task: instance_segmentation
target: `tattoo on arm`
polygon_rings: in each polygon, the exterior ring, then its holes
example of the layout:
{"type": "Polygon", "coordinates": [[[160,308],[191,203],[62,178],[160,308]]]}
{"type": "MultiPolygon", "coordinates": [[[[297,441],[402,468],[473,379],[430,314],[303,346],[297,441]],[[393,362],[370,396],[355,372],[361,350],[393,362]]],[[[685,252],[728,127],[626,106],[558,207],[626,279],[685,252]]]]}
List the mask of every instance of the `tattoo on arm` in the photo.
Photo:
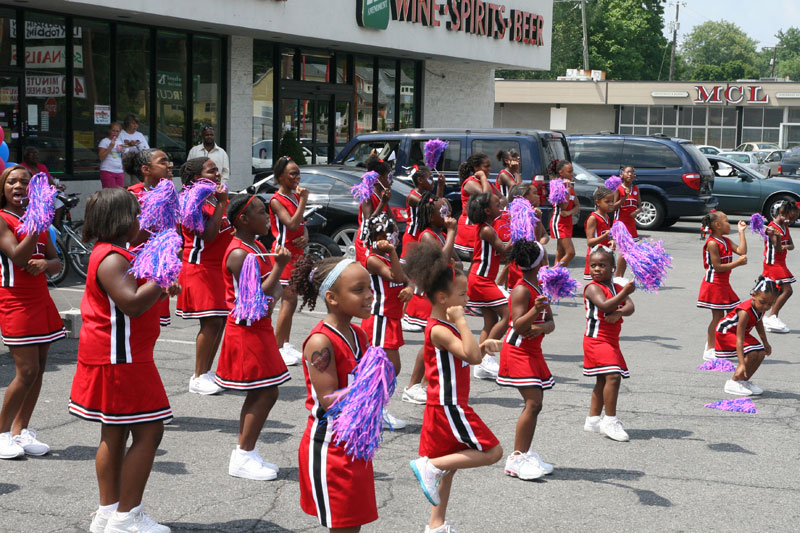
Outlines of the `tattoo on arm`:
{"type": "Polygon", "coordinates": [[[311,365],[321,372],[324,372],[328,367],[330,363],[331,359],[331,353],[330,348],[326,347],[319,351],[315,351],[311,354],[310,359],[311,365]]]}

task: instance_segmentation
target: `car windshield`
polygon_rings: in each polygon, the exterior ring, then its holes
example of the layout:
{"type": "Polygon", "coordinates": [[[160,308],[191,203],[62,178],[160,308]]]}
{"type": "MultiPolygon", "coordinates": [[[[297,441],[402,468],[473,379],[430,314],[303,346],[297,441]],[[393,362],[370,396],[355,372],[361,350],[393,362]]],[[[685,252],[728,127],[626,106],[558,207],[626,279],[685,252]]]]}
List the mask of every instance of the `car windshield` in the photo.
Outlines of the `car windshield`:
{"type": "Polygon", "coordinates": [[[755,145],[757,150],[776,150],[780,148],[780,147],[775,144],[767,143],[756,143],[755,145]]]}
{"type": "Polygon", "coordinates": [[[723,154],[723,156],[729,159],[731,159],[740,163],[748,163],[750,162],[750,158],[748,155],[744,154],[723,154]]]}
{"type": "Polygon", "coordinates": [[[598,186],[603,185],[604,181],[597,175],[587,169],[576,163],[572,162],[574,172],[574,176],[575,180],[584,183],[598,186]]]}

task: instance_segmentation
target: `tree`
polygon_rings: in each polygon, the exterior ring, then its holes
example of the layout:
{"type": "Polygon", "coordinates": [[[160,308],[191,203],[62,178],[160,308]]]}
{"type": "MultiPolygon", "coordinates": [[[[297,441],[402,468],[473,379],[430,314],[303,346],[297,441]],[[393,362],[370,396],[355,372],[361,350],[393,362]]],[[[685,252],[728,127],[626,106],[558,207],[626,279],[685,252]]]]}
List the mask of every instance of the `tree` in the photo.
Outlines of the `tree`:
{"type": "Polygon", "coordinates": [[[759,55],[757,51],[757,42],[749,37],[743,30],[733,23],[721,20],[719,21],[709,21],[694,27],[686,37],[681,47],[681,54],[685,59],[688,67],[684,79],[730,81],[745,77],[757,78],[761,72],[759,55]],[[719,77],[709,78],[709,73],[719,77]]]}
{"type": "MultiPolygon", "coordinates": [[[[778,39],[777,45],[785,47],[777,51],[777,58],[776,62],[775,75],[781,77],[788,76],[793,80],[800,81],[800,29],[793,27],[789,27],[785,32],[780,29],[776,35],[778,39]]],[[[766,50],[769,54],[771,58],[772,50],[766,50]]]]}
{"type": "Polygon", "coordinates": [[[287,156],[298,165],[306,165],[307,163],[300,144],[291,130],[286,130],[281,139],[278,151],[277,157],[287,156]]]}

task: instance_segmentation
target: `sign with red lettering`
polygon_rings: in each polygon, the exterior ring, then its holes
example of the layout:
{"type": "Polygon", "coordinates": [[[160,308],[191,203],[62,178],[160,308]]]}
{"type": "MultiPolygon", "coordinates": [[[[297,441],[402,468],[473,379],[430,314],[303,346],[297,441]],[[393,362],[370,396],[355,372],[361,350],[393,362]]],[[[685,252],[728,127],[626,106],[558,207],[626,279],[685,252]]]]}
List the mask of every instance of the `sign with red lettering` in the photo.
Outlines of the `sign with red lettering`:
{"type": "Polygon", "coordinates": [[[744,86],[732,85],[730,86],[714,86],[710,88],[703,86],[694,86],[698,96],[693,101],[697,104],[719,104],[725,102],[729,104],[738,104],[744,101],[747,104],[769,104],[769,95],[762,93],[763,87],[756,85],[750,85],[744,86]]]}
{"type": "MultiPolygon", "coordinates": [[[[62,75],[26,75],[26,98],[54,98],[66,96],[66,76],[62,75]]],[[[2,99],[2,103],[9,103],[14,104],[18,103],[18,89],[14,86],[9,87],[3,87],[0,91],[0,99],[2,99]]],[[[73,79],[73,95],[77,98],[86,98],[85,83],[83,76],[75,76],[73,79]]]]}
{"type": "Polygon", "coordinates": [[[51,97],[47,99],[44,105],[45,110],[49,116],[55,116],[57,112],[57,103],[55,99],[51,97]]]}

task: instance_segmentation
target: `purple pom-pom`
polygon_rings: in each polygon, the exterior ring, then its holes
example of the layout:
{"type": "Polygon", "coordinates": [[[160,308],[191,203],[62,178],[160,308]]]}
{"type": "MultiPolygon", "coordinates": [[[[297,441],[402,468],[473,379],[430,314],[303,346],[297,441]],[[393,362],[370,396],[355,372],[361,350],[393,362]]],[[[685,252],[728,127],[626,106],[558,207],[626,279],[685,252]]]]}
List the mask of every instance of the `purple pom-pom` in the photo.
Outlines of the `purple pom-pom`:
{"type": "Polygon", "coordinates": [[[535,229],[539,221],[536,215],[535,210],[528,200],[521,198],[516,198],[508,205],[508,222],[511,241],[516,242],[521,240],[528,241],[536,241],[535,229]]]}
{"type": "Polygon", "coordinates": [[[431,139],[426,142],[424,146],[424,157],[426,164],[430,169],[435,170],[438,163],[442,155],[449,144],[449,142],[438,139],[431,139]]]}
{"type": "Polygon", "coordinates": [[[154,282],[164,289],[170,286],[178,279],[181,270],[182,264],[179,252],[184,240],[176,231],[174,227],[172,228],[153,234],[145,244],[140,247],[129,271],[134,277],[154,282]]]}
{"type": "Polygon", "coordinates": [[[751,217],[750,222],[750,230],[755,233],[761,236],[765,241],[769,239],[766,233],[766,227],[767,223],[765,217],[758,213],[754,213],[751,217]]]}
{"type": "Polygon", "coordinates": [[[236,320],[245,320],[256,321],[268,315],[270,304],[274,299],[264,293],[261,286],[261,273],[259,261],[255,254],[248,254],[243,263],[238,280],[238,294],[232,314],[236,320]]]}
{"type": "Polygon", "coordinates": [[[359,183],[351,187],[351,193],[353,194],[353,198],[360,203],[362,203],[370,198],[373,192],[374,185],[379,180],[379,174],[373,170],[365,173],[359,183]]]}
{"type": "Polygon", "coordinates": [[[754,404],[750,398],[739,398],[735,399],[723,400],[707,404],[704,407],[726,411],[747,413],[752,414],[757,414],[758,412],[754,404]]]}
{"type": "Polygon", "coordinates": [[[622,184],[622,179],[618,175],[614,175],[606,179],[604,183],[605,187],[613,191],[616,191],[618,187],[622,184]]]}
{"type": "Polygon", "coordinates": [[[726,372],[733,372],[736,370],[736,366],[732,362],[725,359],[717,358],[713,358],[713,359],[706,361],[696,369],[701,370],[711,371],[726,372]]]}
{"type": "Polygon", "coordinates": [[[657,292],[662,285],[667,275],[667,270],[673,267],[671,257],[664,249],[661,241],[654,241],[650,239],[643,239],[637,242],[633,240],[624,224],[618,221],[613,224],[610,233],[617,248],[629,266],[634,276],[636,287],[648,292],[657,292]]]}
{"type": "Polygon", "coordinates": [[[346,454],[354,458],[368,461],[372,459],[382,439],[383,425],[382,411],[389,402],[395,390],[396,380],[394,368],[381,347],[370,347],[360,360],[354,371],[354,379],[351,385],[328,396],[336,398],[325,414],[334,436],[333,440],[338,446],[343,442],[346,454]]]}
{"type": "Polygon", "coordinates": [[[540,269],[537,277],[543,293],[551,301],[557,301],[566,297],[573,298],[580,288],[580,284],[575,280],[570,277],[569,270],[562,266],[556,266],[554,267],[545,267],[540,269]]]}
{"type": "Polygon", "coordinates": [[[38,173],[31,178],[27,188],[27,195],[28,203],[25,211],[21,219],[21,224],[16,232],[21,235],[23,234],[40,233],[47,231],[53,220],[55,212],[54,202],[58,192],[54,186],[50,185],[46,173],[38,173]]]}
{"type": "Polygon", "coordinates": [[[141,228],[158,232],[164,231],[177,226],[179,215],[179,205],[177,192],[171,180],[169,179],[162,179],[158,185],[149,191],[145,191],[140,200],[141,204],[141,212],[139,216],[139,222],[141,228]]]}
{"type": "Polygon", "coordinates": [[[217,184],[210,180],[202,179],[195,182],[191,186],[184,188],[179,197],[180,213],[181,224],[188,229],[197,234],[201,234],[205,228],[205,219],[203,215],[202,209],[205,202],[216,190],[217,184]]]}
{"type": "Polygon", "coordinates": [[[566,202],[569,197],[569,193],[563,179],[551,179],[549,182],[549,191],[548,200],[553,205],[557,205],[566,202]]]}

